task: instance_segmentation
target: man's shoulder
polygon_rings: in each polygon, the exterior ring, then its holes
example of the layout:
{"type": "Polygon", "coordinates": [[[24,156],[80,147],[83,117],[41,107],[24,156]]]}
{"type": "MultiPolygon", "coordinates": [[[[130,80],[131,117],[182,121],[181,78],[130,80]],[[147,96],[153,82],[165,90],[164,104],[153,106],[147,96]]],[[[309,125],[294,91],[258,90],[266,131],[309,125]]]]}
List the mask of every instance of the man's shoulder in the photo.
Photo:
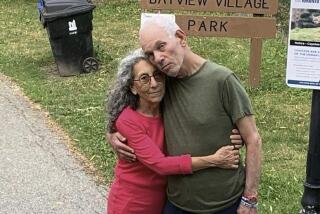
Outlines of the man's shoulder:
{"type": "Polygon", "coordinates": [[[233,71],[226,67],[210,61],[207,61],[206,64],[203,69],[207,71],[213,77],[218,80],[222,81],[226,79],[231,75],[233,74],[233,71]]]}

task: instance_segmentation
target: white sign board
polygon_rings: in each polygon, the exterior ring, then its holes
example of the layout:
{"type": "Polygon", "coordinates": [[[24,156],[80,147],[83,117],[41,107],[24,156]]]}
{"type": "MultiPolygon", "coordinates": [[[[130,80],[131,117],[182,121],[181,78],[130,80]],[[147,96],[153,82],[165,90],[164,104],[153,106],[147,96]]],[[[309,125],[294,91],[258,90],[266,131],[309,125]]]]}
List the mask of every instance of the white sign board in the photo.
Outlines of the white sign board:
{"type": "Polygon", "coordinates": [[[289,35],[287,64],[286,81],[288,86],[293,87],[311,89],[320,89],[320,0],[291,0],[290,16],[289,35]]]}

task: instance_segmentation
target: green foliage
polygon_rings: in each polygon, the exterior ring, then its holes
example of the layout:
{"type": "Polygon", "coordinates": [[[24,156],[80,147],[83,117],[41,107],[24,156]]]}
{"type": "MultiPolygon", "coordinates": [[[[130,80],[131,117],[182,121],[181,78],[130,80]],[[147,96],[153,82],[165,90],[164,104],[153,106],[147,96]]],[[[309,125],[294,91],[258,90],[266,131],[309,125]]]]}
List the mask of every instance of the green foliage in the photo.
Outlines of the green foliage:
{"type": "MultiPolygon", "coordinates": [[[[113,79],[119,61],[128,51],[139,46],[138,41],[139,16],[141,11],[136,0],[98,0],[94,1],[97,7],[94,11],[94,21],[93,38],[96,55],[102,65],[98,72],[73,77],[63,78],[58,76],[56,68],[45,29],[40,24],[36,7],[36,1],[14,1],[0,0],[0,72],[12,77],[23,89],[28,97],[48,111],[51,117],[59,123],[72,137],[83,154],[87,156],[104,175],[107,182],[111,182],[113,175],[113,168],[116,159],[110,147],[105,142],[105,101],[106,91],[113,79]]],[[[188,41],[193,50],[206,58],[228,67],[235,71],[245,86],[252,101],[256,114],[256,121],[263,139],[264,160],[260,190],[260,213],[292,214],[299,211],[305,173],[305,158],[308,139],[308,133],[310,109],[310,90],[294,89],[285,86],[286,47],[281,38],[266,40],[263,45],[262,78],[260,87],[252,90],[247,84],[250,47],[250,41],[246,39],[206,38],[198,38],[192,37],[188,41]]],[[[282,0],[278,17],[281,29],[287,29],[289,2],[282,0]]]]}
{"type": "Polygon", "coordinates": [[[278,30],[284,34],[286,35],[288,34],[289,24],[289,20],[290,4],[290,0],[279,0],[279,8],[277,16],[278,30]]]}
{"type": "Polygon", "coordinates": [[[292,40],[310,41],[320,41],[320,29],[318,28],[296,28],[292,30],[290,35],[292,40]]]}

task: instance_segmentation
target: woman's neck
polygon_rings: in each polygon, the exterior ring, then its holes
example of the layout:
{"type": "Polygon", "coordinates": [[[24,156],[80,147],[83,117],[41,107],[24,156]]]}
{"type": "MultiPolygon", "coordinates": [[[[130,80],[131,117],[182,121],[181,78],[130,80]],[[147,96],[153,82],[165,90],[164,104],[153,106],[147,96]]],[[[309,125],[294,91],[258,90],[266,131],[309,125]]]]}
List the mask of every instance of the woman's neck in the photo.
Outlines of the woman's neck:
{"type": "Polygon", "coordinates": [[[139,107],[138,105],[137,112],[138,112],[146,116],[153,117],[161,116],[160,115],[160,107],[159,103],[141,103],[140,101],[139,107]]]}

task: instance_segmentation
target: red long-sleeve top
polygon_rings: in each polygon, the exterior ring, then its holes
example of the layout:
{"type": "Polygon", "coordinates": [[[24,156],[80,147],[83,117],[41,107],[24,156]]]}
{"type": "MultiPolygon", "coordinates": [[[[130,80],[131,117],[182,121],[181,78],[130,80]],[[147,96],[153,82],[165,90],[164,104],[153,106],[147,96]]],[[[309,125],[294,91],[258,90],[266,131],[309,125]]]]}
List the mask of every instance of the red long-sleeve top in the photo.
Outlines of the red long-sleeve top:
{"type": "Polygon", "coordinates": [[[119,159],[115,169],[115,179],[110,191],[108,201],[108,214],[129,214],[140,213],[149,214],[153,214],[162,213],[162,209],[165,201],[166,175],[179,174],[188,174],[192,173],[192,167],[190,155],[173,156],[169,157],[164,155],[164,129],[161,117],[147,117],[127,107],[120,115],[116,122],[116,127],[121,134],[126,138],[129,146],[134,149],[138,161],[131,163],[119,159]]]}

